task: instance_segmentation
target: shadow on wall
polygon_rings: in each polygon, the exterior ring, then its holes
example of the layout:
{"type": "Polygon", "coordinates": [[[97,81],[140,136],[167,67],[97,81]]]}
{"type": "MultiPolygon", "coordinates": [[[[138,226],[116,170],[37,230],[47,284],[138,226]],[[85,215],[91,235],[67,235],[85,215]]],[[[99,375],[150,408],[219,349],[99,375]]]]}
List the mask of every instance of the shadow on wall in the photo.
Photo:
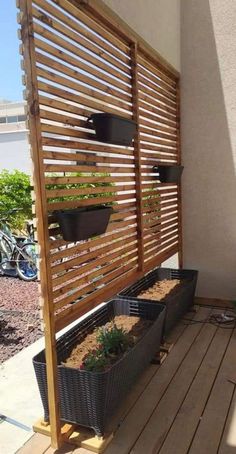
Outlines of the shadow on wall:
{"type": "MultiPolygon", "coordinates": [[[[223,46],[227,40],[234,38],[228,36],[229,30],[224,34],[222,30],[228,15],[232,14],[231,7],[221,15],[217,9],[223,6],[219,0],[210,1],[206,0],[182,0],[182,19],[181,43],[182,51],[182,96],[181,100],[182,110],[182,141],[183,159],[185,170],[183,177],[183,221],[184,255],[185,267],[199,269],[200,273],[197,295],[201,296],[230,299],[236,298],[236,177],[235,172],[236,162],[230,137],[229,126],[229,121],[233,112],[228,108],[227,99],[232,96],[236,99],[236,84],[231,84],[231,93],[227,92],[230,85],[224,83],[229,64],[236,66],[236,54],[234,49],[230,58],[221,52],[222,60],[218,60],[217,50],[223,46]],[[215,30],[221,30],[216,37],[215,30]]],[[[227,0],[226,3],[232,3],[232,0],[227,0]]]]}

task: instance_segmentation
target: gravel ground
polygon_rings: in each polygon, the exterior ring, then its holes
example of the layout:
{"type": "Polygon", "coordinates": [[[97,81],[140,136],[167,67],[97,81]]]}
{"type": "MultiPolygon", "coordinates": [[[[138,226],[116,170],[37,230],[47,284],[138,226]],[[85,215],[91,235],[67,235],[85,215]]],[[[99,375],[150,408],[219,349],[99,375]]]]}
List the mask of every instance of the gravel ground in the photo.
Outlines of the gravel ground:
{"type": "Polygon", "coordinates": [[[0,276],[0,364],[14,355],[27,346],[31,344],[39,338],[42,334],[40,327],[38,300],[38,282],[25,282],[17,278],[7,277],[0,276]]]}

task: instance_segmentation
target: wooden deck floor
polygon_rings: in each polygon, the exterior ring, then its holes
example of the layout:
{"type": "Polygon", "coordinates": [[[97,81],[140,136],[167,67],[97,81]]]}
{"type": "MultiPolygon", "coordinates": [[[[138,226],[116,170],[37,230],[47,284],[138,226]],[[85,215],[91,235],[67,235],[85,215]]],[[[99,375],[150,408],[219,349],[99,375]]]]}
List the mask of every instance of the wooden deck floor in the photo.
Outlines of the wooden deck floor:
{"type": "MultiPolygon", "coordinates": [[[[111,425],[115,432],[114,439],[106,450],[106,454],[207,454],[236,454],[236,397],[234,380],[236,382],[236,330],[218,328],[210,324],[202,323],[196,323],[189,325],[182,321],[173,331],[168,340],[174,342],[174,346],[162,366],[150,365],[123,404],[111,425]]],[[[51,454],[55,452],[59,453],[88,454],[87,450],[66,445],[58,452],[49,447],[50,443],[47,437],[36,434],[19,450],[17,454],[51,454]]],[[[219,312],[221,310],[204,307],[200,307],[196,314],[187,314],[197,321],[202,321],[211,313],[219,312]]]]}

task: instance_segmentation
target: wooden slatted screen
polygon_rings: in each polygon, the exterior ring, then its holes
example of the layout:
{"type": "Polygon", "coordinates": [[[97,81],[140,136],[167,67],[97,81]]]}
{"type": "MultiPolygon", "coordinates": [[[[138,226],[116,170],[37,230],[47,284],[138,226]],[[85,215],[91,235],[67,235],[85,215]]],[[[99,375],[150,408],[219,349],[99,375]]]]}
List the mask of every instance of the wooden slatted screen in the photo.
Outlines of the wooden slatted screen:
{"type": "Polygon", "coordinates": [[[144,43],[103,10],[102,2],[91,0],[82,1],[62,0],[19,0],[22,47],[28,108],[31,150],[34,167],[34,176],[36,200],[36,212],[41,259],[40,272],[48,357],[48,381],[51,373],[55,375],[49,385],[53,397],[50,404],[51,420],[55,422],[53,436],[55,445],[58,438],[58,406],[55,373],[56,361],[54,349],[56,332],[101,302],[112,296],[127,285],[177,252],[181,253],[181,234],[180,189],[177,185],[161,184],[152,170],[154,165],[180,163],[178,74],[152,53],[144,43]],[[110,204],[114,210],[106,233],[98,237],[75,243],[64,242],[55,215],[56,210],[91,206],[95,204],[110,204]],[[132,147],[104,144],[96,140],[94,131],[88,119],[94,112],[106,112],[118,114],[137,122],[137,133],[132,147]]]}

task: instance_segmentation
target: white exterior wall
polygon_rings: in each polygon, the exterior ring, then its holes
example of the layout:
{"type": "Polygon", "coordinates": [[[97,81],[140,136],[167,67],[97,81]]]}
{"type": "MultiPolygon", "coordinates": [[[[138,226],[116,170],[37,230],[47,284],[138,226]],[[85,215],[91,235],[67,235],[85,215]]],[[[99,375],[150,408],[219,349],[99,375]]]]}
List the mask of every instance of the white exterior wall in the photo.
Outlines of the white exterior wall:
{"type": "Polygon", "coordinates": [[[144,39],[171,64],[178,70],[180,70],[180,0],[104,0],[104,2],[144,39]]]}
{"type": "MultiPolygon", "coordinates": [[[[6,169],[11,171],[15,169],[31,174],[31,162],[30,158],[26,127],[25,122],[21,121],[22,122],[8,123],[0,123],[0,171],[6,169]]],[[[0,104],[0,117],[10,118],[11,116],[24,115],[24,110],[25,102],[19,102],[17,103],[8,103],[0,104]]]]}
{"type": "Polygon", "coordinates": [[[236,29],[235,25],[236,11],[236,0],[182,0],[182,37],[181,41],[182,57],[181,97],[182,111],[182,151],[185,168],[183,176],[183,230],[185,266],[199,268],[199,273],[198,296],[232,299],[236,299],[236,29]]]}
{"type": "Polygon", "coordinates": [[[27,133],[26,129],[21,131],[10,132],[6,133],[0,132],[0,171],[6,169],[11,171],[15,169],[25,172],[30,174],[31,170],[31,162],[29,154],[29,149],[28,144],[27,133]]]}

